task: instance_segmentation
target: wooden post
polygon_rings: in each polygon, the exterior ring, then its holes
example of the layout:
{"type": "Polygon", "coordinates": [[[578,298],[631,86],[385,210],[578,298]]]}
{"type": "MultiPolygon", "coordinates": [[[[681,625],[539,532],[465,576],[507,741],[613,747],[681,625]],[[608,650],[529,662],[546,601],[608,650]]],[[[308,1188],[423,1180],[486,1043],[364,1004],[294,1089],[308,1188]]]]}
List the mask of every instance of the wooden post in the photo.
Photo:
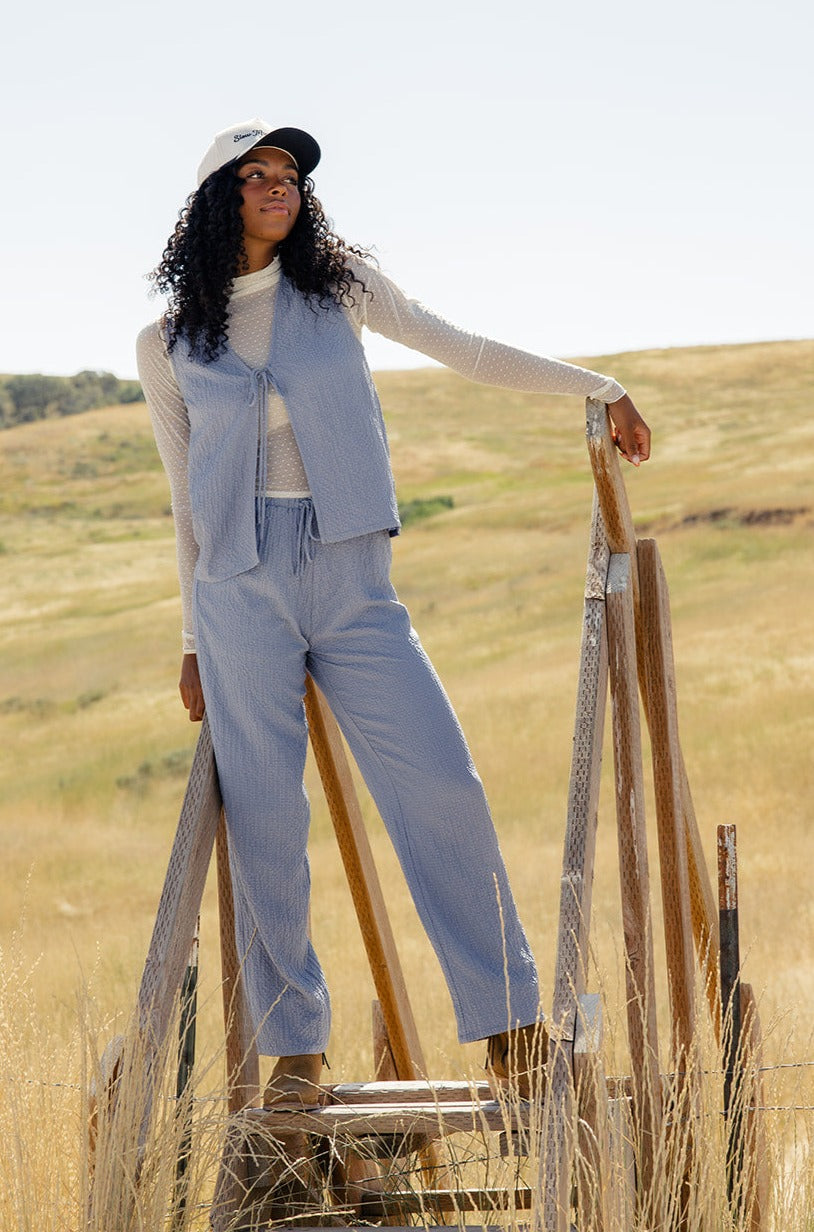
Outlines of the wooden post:
{"type": "Polygon", "coordinates": [[[194,936],[218,822],[222,806],[208,722],[204,717],[192,765],[138,994],[138,1032],[127,1037],[122,1065],[122,1081],[133,1079],[138,1082],[142,1111],[136,1174],[140,1171],[141,1159],[151,1117],[158,1061],[164,1047],[194,936]]]}
{"type": "Polygon", "coordinates": [[[221,800],[208,723],[204,716],[158,909],[138,996],[140,1027],[149,1039],[149,1052],[155,1056],[164,1043],[192,943],[221,810],[221,800]]]}
{"type": "Polygon", "coordinates": [[[380,1002],[375,998],[371,1005],[371,1018],[374,1068],[373,1080],[379,1082],[398,1081],[398,1076],[380,1002]]]}
{"type": "Polygon", "coordinates": [[[727,1123],[727,1172],[729,1199],[740,1225],[757,1232],[768,1225],[769,1197],[768,1157],[762,1104],[763,1088],[761,1073],[762,1043],[758,1011],[751,986],[741,982],[740,973],[738,884],[737,871],[737,834],[735,825],[721,825],[717,833],[720,925],[721,982],[724,1058],[724,1113],[727,1123]]]}
{"type": "Polygon", "coordinates": [[[545,1232],[566,1232],[569,1225],[570,1188],[575,1146],[573,1132],[574,1102],[574,1045],[578,1023],[578,1000],[585,986],[596,842],[597,817],[608,672],[605,606],[605,591],[609,554],[598,503],[595,497],[589,548],[574,737],[566,822],[548,1076],[548,1093],[538,1187],[545,1232]]]}
{"type": "Polygon", "coordinates": [[[609,1192],[609,1228],[620,1231],[634,1227],[636,1215],[636,1173],[633,1141],[634,1137],[629,1096],[617,1095],[608,1100],[610,1169],[609,1192]]]}
{"type": "MultiPolygon", "coordinates": [[[[704,856],[685,764],[679,750],[681,800],[687,848],[688,876],[691,900],[691,914],[696,953],[706,977],[706,991],[714,1023],[718,1026],[719,1000],[718,973],[718,925],[715,896],[704,856]]],[[[617,453],[611,437],[607,406],[593,399],[588,399],[586,405],[588,446],[597,492],[611,552],[628,554],[636,559],[636,540],[617,453]]],[[[638,567],[633,572],[634,601],[639,679],[645,715],[649,725],[648,690],[645,675],[646,649],[643,643],[643,626],[637,611],[638,573],[638,567]]]]}
{"type": "Polygon", "coordinates": [[[681,791],[681,763],[668,589],[655,540],[640,540],[637,550],[640,591],[641,615],[648,636],[641,639],[645,654],[645,677],[652,752],[669,993],[672,1012],[672,1053],[676,1065],[681,1068],[689,1051],[695,1029],[695,970],[687,850],[681,791]]]}
{"type": "MultiPolygon", "coordinates": [[[[233,890],[229,858],[228,836],[225,818],[222,812],[216,836],[216,853],[223,1006],[226,1046],[227,1107],[230,1118],[244,1109],[259,1104],[259,1060],[253,1028],[249,1013],[240,958],[237,950],[233,890]]],[[[232,1223],[248,1189],[248,1160],[243,1134],[230,1123],[227,1127],[210,1215],[212,1232],[224,1232],[232,1223]]]]}
{"type": "Polygon", "coordinates": [[[756,1000],[751,985],[740,981],[744,1076],[743,1118],[744,1172],[742,1183],[744,1223],[749,1232],[760,1232],[769,1227],[770,1191],[769,1155],[766,1137],[762,1067],[763,1056],[761,1026],[756,1000]]]}
{"type": "Polygon", "coordinates": [[[587,431],[586,436],[599,506],[601,510],[608,545],[612,554],[627,553],[631,558],[630,584],[633,604],[637,624],[639,613],[639,583],[635,560],[635,535],[632,518],[616,449],[611,436],[607,405],[589,398],[586,405],[587,415],[587,431]]]}
{"type": "Polygon", "coordinates": [[[188,1170],[192,1139],[192,1104],[190,1087],[195,1062],[200,918],[198,917],[191,951],[181,990],[180,1001],[178,1064],[176,1087],[176,1116],[182,1126],[176,1162],[176,1176],[173,1203],[172,1227],[179,1230],[183,1228],[188,1192],[188,1170]]]}
{"type": "Polygon", "coordinates": [[[720,825],[717,832],[720,938],[721,984],[724,1054],[724,1115],[727,1121],[727,1172],[730,1201],[734,1199],[743,1169],[743,1144],[742,1123],[743,1103],[742,1084],[739,1080],[743,1060],[742,1049],[736,829],[734,825],[720,825]]]}
{"type": "Polygon", "coordinates": [[[648,863],[645,821],[640,722],[639,717],[633,596],[630,556],[613,554],[610,561],[607,589],[608,632],[622,913],[626,961],[627,1011],[635,1107],[639,1140],[642,1206],[656,1225],[657,1196],[654,1191],[654,1161],[661,1123],[661,1098],[648,863]]]}
{"type": "Polygon", "coordinates": [[[221,809],[221,799],[207,718],[203,719],[138,993],[136,1019],[122,1042],[110,1113],[110,1139],[127,1144],[117,1154],[105,1201],[118,1213],[124,1226],[132,1212],[150,1126],[160,1060],[167,1058],[164,1049],[192,943],[221,809]]]}
{"type": "Polygon", "coordinates": [[[708,1004],[717,1039],[720,1039],[719,943],[715,897],[703,849],[686,768],[681,754],[680,768],[681,780],[681,795],[687,853],[691,916],[696,955],[703,975],[708,1004]]]}
{"type": "Polygon", "coordinates": [[[581,652],[573,748],[568,796],[552,1018],[552,1024],[562,1038],[575,1039],[578,997],[585,991],[587,956],[595,857],[603,736],[608,674],[605,592],[610,555],[598,506],[595,500],[586,581],[581,652]]]}
{"type": "Polygon", "coordinates": [[[595,1232],[607,1232],[610,1228],[609,1190],[610,1186],[609,1166],[610,1162],[609,1115],[607,1085],[601,1056],[602,1038],[602,1011],[600,998],[596,993],[580,997],[574,1053],[574,1077],[578,1115],[577,1139],[579,1159],[576,1179],[578,1224],[595,1232]]]}

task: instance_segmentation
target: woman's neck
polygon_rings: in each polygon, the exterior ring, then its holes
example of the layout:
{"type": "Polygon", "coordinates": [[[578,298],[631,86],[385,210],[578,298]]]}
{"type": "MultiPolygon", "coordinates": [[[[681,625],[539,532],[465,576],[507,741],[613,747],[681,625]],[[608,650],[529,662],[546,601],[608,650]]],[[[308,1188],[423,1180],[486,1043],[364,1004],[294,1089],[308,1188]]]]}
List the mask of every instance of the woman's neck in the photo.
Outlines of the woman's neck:
{"type": "Polygon", "coordinates": [[[269,266],[276,259],[278,245],[261,242],[253,242],[244,236],[244,249],[248,263],[247,274],[255,273],[269,266]]]}

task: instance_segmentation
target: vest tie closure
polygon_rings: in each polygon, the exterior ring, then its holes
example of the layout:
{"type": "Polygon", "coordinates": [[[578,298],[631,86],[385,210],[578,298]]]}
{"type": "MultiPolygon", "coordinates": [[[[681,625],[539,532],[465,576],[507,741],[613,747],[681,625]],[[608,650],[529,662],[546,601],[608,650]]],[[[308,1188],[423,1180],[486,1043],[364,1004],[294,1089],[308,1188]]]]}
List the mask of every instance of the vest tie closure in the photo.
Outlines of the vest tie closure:
{"type": "Polygon", "coordinates": [[[255,485],[255,515],[258,552],[264,540],[266,517],[265,494],[267,485],[268,465],[268,405],[269,397],[272,392],[279,395],[279,390],[270,369],[253,370],[251,384],[251,402],[257,406],[257,455],[255,485]]]}

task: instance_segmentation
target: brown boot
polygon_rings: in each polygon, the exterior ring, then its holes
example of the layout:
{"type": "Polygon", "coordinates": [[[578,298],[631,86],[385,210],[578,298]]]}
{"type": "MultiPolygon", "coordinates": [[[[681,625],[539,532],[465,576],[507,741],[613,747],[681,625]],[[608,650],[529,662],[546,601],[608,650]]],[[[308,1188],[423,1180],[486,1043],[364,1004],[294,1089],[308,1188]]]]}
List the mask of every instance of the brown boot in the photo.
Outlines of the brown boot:
{"type": "Polygon", "coordinates": [[[488,1036],[486,1067],[488,1080],[493,1097],[497,1099],[500,1092],[509,1092],[525,1100],[531,1100],[543,1095],[545,1088],[545,1068],[548,1051],[548,1034],[544,1023],[540,1022],[488,1036]]]}
{"type": "Polygon", "coordinates": [[[325,1054],[301,1054],[278,1058],[265,1089],[263,1099],[263,1106],[299,1110],[315,1109],[319,1107],[324,1093],[319,1084],[325,1054]]]}

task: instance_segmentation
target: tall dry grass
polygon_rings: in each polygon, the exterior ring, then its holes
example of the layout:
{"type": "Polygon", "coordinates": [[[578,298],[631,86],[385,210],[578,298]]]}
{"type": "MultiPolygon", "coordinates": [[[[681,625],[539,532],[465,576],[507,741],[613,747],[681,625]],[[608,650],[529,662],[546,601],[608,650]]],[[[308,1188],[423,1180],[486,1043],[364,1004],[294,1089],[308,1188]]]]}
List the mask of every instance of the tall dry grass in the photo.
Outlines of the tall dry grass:
{"type": "MultiPolygon", "coordinates": [[[[93,1155],[88,1146],[88,1093],[106,1091],[100,1060],[110,1024],[98,1024],[92,1000],[79,1003],[72,1037],[54,1040],[36,1013],[28,975],[12,962],[5,965],[0,1001],[0,1069],[3,1096],[0,1108],[0,1229],[6,1232],[46,1232],[85,1228],[90,1232],[183,1232],[208,1228],[227,1125],[220,1052],[199,1057],[189,1090],[189,1108],[175,1099],[176,1039],[171,1031],[165,1052],[150,1071],[137,1030],[125,1031],[124,1060],[111,1102],[101,1097],[93,1155]],[[176,1163],[182,1149],[189,1159],[183,1191],[179,1190],[176,1163]]],[[[732,1144],[722,1112],[722,1055],[710,1026],[702,1024],[679,1073],[665,1074],[660,1094],[665,1119],[648,1148],[654,1161],[651,1184],[636,1195],[631,1162],[645,1151],[618,1074],[609,1084],[610,1106],[599,1096],[600,1115],[571,1126],[577,1136],[569,1217],[582,1232],[644,1232],[681,1226],[689,1232],[732,1232],[747,1227],[756,1164],[766,1168],[771,1181],[760,1228],[804,1232],[814,1227],[813,1097],[812,1067],[762,1067],[762,1057],[744,1058],[743,1093],[731,1115],[742,1124],[743,1136],[732,1144]],[[753,1090],[758,1089],[762,1137],[753,1137],[753,1090]],[[734,1155],[742,1161],[730,1175],[728,1160],[734,1155]]],[[[549,1092],[527,1111],[527,1129],[518,1131],[512,1096],[502,1099],[506,1138],[502,1151],[499,1134],[477,1128],[441,1140],[438,1146],[447,1186],[455,1192],[482,1186],[506,1192],[483,1212],[452,1215],[452,1224],[485,1223],[514,1229],[543,1217],[542,1194],[535,1191],[530,1210],[515,1201],[515,1190],[538,1187],[546,1166],[546,1133],[554,1110],[549,1092]]],[[[277,1221],[341,1224],[359,1222],[358,1212],[315,1165],[310,1144],[302,1140],[303,1158],[276,1149],[278,1184],[284,1183],[283,1167],[307,1180],[277,1221]]],[[[380,1186],[402,1193],[399,1223],[444,1223],[424,1192],[428,1183],[418,1154],[377,1165],[386,1174],[380,1186]]],[[[603,1080],[588,1066],[580,1093],[580,1109],[590,1106],[588,1084],[603,1080]]],[[[246,1212],[232,1227],[250,1227],[246,1212]]],[[[610,1024],[611,1033],[624,1033],[619,1022],[610,1024]]],[[[368,1146],[358,1151],[371,1164],[368,1146]]]]}
{"type": "MultiPolygon", "coordinates": [[[[100,412],[0,433],[2,540],[0,544],[0,849],[4,870],[0,939],[3,950],[3,1228],[74,1227],[83,1199],[84,1086],[107,1039],[124,1028],[146,950],[196,731],[185,723],[176,694],[179,613],[166,489],[143,408],[100,412]]],[[[710,864],[719,821],[739,824],[743,947],[747,976],[761,992],[767,1066],[803,1065],[767,1073],[766,1104],[789,1110],[766,1114],[773,1159],[775,1227],[805,1228],[809,1199],[812,924],[810,884],[814,654],[810,476],[814,462],[814,424],[808,411],[814,352],[810,342],[607,356],[592,364],[615,372],[634,392],[656,430],[655,460],[627,481],[638,529],[658,539],[671,589],[682,743],[710,864]]],[[[546,987],[553,971],[563,819],[571,741],[591,485],[577,404],[469,386],[448,372],[383,375],[380,382],[403,500],[451,495],[454,506],[409,529],[395,547],[395,581],[456,704],[490,797],[512,881],[546,987]]],[[[315,770],[307,768],[312,805],[313,930],[334,997],[333,1079],[358,1079],[373,1072],[368,1009],[373,990],[315,770]]],[[[482,1077],[481,1048],[458,1048],[443,983],[371,804],[362,798],[432,1076],[482,1077]]],[[[590,973],[606,1005],[605,1061],[610,1073],[625,1074],[624,983],[612,793],[606,776],[600,811],[590,973]]],[[[195,1192],[205,1204],[223,1122],[222,1039],[214,887],[208,886],[203,905],[199,1077],[195,1192]]],[[[167,1146],[159,1149],[144,1227],[162,1210],[171,1184],[174,1119],[162,1103],[167,1146]]],[[[713,1132],[699,1196],[721,1213],[720,1148],[713,1132]]],[[[667,995],[659,906],[654,903],[659,1018],[665,1035],[667,995]]],[[[703,1043],[702,1065],[714,1072],[721,1062],[703,1043]]]]}

